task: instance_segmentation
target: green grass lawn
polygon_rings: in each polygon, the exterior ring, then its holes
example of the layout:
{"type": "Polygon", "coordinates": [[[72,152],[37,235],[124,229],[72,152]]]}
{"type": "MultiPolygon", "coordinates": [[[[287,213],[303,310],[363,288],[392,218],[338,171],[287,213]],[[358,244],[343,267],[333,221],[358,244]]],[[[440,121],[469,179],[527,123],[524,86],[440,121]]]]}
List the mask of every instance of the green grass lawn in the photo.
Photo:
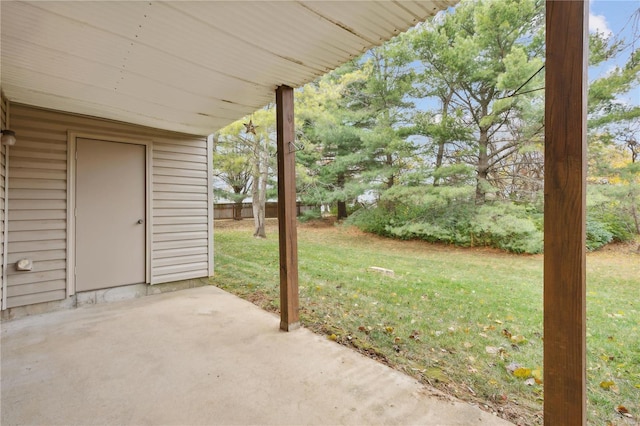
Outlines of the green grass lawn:
{"type": "MultiPolygon", "coordinates": [[[[301,320],[305,326],[337,342],[354,348],[461,399],[469,400],[518,424],[542,424],[542,256],[513,255],[486,249],[471,249],[434,245],[416,241],[396,241],[365,234],[354,229],[312,222],[300,226],[298,232],[301,320]],[[368,271],[372,265],[394,270],[394,277],[368,271]]],[[[629,246],[590,254],[587,259],[588,347],[588,405],[589,425],[631,425],[640,418],[640,307],[637,295],[640,289],[640,257],[629,246]],[[633,418],[620,414],[625,408],[633,418]]],[[[279,309],[278,242],[276,221],[268,221],[268,239],[252,239],[252,221],[215,223],[215,284],[272,311],[279,309]]]]}

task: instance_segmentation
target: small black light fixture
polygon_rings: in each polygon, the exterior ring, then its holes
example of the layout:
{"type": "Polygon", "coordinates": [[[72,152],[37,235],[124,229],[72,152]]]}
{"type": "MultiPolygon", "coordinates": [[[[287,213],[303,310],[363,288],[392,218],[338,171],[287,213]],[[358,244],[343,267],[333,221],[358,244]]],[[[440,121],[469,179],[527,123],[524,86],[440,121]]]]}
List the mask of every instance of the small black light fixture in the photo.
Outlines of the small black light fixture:
{"type": "Polygon", "coordinates": [[[15,145],[16,141],[16,135],[15,131],[7,129],[3,129],[5,130],[1,130],[1,141],[2,145],[12,146],[15,145]]]}

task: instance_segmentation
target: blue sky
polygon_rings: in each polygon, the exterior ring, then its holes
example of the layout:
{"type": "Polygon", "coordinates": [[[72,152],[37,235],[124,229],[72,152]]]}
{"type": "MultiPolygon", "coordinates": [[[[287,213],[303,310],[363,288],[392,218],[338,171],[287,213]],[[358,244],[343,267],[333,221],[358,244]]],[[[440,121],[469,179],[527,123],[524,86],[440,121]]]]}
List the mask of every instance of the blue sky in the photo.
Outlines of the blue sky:
{"type": "MultiPolygon", "coordinates": [[[[628,41],[632,39],[634,27],[634,23],[632,17],[636,11],[640,8],[640,1],[636,0],[591,0],[589,22],[590,31],[597,31],[616,36],[621,36],[628,41]]],[[[601,66],[589,69],[589,76],[590,80],[596,78],[605,74],[616,66],[622,66],[629,56],[630,48],[623,53],[619,59],[607,62],[601,66]]],[[[636,87],[633,91],[623,97],[622,101],[635,105],[640,105],[640,87],[636,87]]],[[[636,25],[640,25],[639,18],[636,14],[636,25]]],[[[636,48],[640,47],[636,44],[636,48]]]]}
{"type": "Polygon", "coordinates": [[[590,0],[590,30],[595,31],[597,30],[601,32],[619,34],[625,26],[624,33],[630,37],[632,30],[632,22],[629,22],[631,17],[640,6],[640,1],[636,0],[590,0]]]}

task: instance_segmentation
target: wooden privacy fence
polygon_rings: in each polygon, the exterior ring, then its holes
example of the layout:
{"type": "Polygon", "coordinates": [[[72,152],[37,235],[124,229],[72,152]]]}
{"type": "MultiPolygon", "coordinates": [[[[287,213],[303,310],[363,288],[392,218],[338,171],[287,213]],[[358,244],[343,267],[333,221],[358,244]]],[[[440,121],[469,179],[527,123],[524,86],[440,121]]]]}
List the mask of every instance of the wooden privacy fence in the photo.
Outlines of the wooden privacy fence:
{"type": "MultiPolygon", "coordinates": [[[[223,219],[242,219],[253,218],[253,211],[251,203],[244,203],[240,204],[232,203],[216,203],[214,206],[214,220],[223,219]]],[[[265,218],[277,218],[278,214],[278,202],[267,202],[265,208],[265,218]]],[[[315,206],[307,205],[297,202],[296,207],[296,212],[297,216],[304,212],[314,208],[315,206]]]]}

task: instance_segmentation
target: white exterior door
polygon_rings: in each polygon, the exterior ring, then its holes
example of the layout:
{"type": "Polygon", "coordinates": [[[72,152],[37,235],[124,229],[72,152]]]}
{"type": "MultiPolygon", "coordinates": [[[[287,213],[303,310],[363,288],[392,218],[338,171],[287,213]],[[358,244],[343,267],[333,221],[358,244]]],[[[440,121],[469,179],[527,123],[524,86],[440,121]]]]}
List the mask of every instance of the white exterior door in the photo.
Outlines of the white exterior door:
{"type": "Polygon", "coordinates": [[[76,291],[93,290],[145,282],[146,260],[146,207],[146,147],[141,145],[77,138],[76,179],[76,291]]]}

